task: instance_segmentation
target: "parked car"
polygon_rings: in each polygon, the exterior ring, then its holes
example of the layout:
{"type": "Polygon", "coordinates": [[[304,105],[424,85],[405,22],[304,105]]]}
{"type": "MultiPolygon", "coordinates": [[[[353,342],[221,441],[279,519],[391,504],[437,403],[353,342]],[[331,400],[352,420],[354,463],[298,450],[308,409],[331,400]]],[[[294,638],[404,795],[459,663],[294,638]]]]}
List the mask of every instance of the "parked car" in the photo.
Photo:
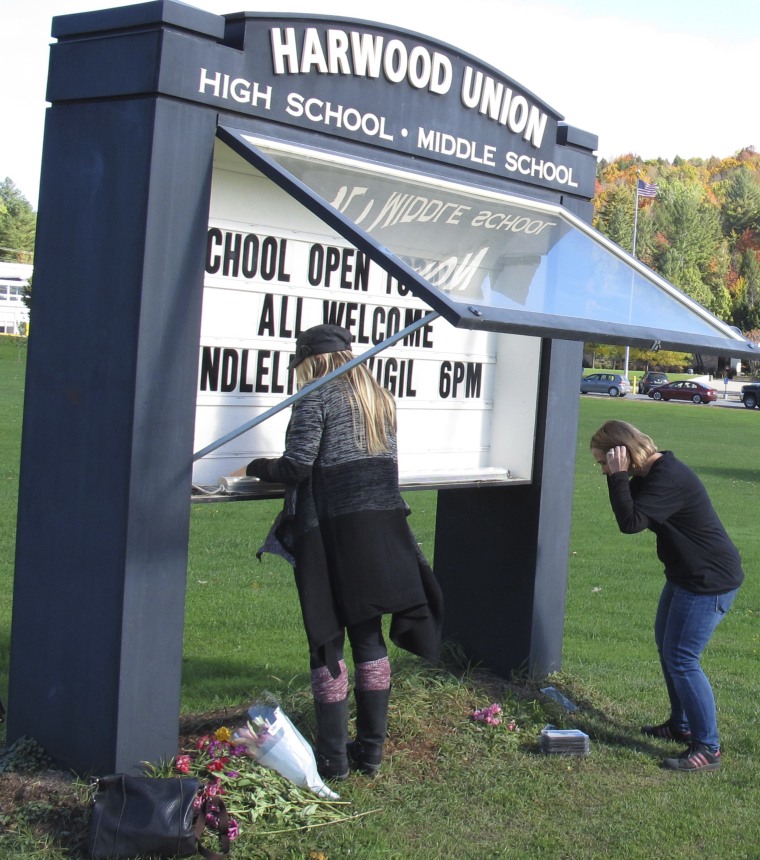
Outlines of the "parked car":
{"type": "Polygon", "coordinates": [[[664,384],[667,384],[669,380],[665,373],[653,371],[648,371],[642,378],[639,384],[639,393],[644,394],[648,394],[651,388],[664,384]]]}
{"type": "Polygon", "coordinates": [[[620,374],[612,373],[595,373],[581,378],[580,391],[583,394],[594,393],[606,394],[613,397],[624,396],[632,392],[632,387],[629,381],[620,374]]]}
{"type": "Polygon", "coordinates": [[[647,394],[655,400],[683,400],[706,404],[717,400],[717,390],[697,382],[685,380],[660,385],[652,388],[647,394]]]}
{"type": "Polygon", "coordinates": [[[745,407],[751,409],[760,405],[760,383],[750,383],[742,387],[741,399],[745,407]]]}

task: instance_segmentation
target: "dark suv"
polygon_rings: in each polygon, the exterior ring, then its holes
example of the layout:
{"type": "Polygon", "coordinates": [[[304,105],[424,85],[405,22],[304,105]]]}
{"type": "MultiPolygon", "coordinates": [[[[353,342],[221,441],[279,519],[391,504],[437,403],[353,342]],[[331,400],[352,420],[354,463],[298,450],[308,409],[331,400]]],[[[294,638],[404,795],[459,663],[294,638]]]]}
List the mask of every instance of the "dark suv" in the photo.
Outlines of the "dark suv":
{"type": "Polygon", "coordinates": [[[669,381],[667,375],[661,372],[650,371],[643,376],[639,384],[638,393],[644,394],[648,394],[651,389],[660,385],[665,384],[669,381]]]}
{"type": "Polygon", "coordinates": [[[742,393],[741,398],[744,405],[747,408],[753,409],[760,404],[760,383],[751,383],[742,387],[742,393]]]}

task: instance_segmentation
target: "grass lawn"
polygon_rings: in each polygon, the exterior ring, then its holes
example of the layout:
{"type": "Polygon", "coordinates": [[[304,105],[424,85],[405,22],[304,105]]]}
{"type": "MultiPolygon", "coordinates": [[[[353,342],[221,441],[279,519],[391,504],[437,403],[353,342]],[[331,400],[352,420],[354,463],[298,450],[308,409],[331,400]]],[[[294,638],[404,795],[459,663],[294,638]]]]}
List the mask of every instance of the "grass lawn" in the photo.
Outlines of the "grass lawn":
{"type": "MultiPolygon", "coordinates": [[[[486,858],[727,860],[760,857],[760,734],[758,730],[760,619],[760,537],[757,530],[759,414],[750,410],[600,397],[581,399],[562,674],[550,680],[581,707],[570,715],[540,696],[533,683],[504,683],[473,667],[461,667],[450,652],[447,668],[430,668],[393,651],[395,673],[387,760],[374,782],[357,776],[340,785],[341,796],[361,819],[268,836],[269,826],[246,826],[231,855],[239,860],[259,858],[486,858]],[[650,629],[662,580],[650,533],[628,537],[618,532],[608,504],[605,481],[586,448],[591,433],[610,416],[631,421],[699,472],[726,526],[742,552],[748,579],[709,647],[704,663],[715,687],[725,759],[722,771],[694,776],[670,773],[659,767],[662,756],[682,748],[642,738],[638,726],[665,718],[667,702],[650,629]],[[537,751],[537,733],[547,721],[583,729],[592,739],[588,758],[544,756],[537,751]],[[473,723],[469,712],[498,701],[521,732],[473,723]]],[[[239,717],[227,715],[270,690],[307,736],[313,731],[305,643],[290,568],[269,556],[260,564],[253,555],[280,503],[197,504],[192,507],[182,701],[183,720],[214,710],[220,724],[234,727],[239,717]]],[[[0,338],[0,394],[5,404],[0,422],[0,515],[0,699],[6,695],[16,489],[24,355],[0,338]]],[[[0,811],[0,856],[7,859],[80,857],[78,839],[61,834],[77,816],[62,823],[38,800],[0,811]]],[[[427,554],[433,556],[435,493],[409,493],[413,527],[427,554]]]]}

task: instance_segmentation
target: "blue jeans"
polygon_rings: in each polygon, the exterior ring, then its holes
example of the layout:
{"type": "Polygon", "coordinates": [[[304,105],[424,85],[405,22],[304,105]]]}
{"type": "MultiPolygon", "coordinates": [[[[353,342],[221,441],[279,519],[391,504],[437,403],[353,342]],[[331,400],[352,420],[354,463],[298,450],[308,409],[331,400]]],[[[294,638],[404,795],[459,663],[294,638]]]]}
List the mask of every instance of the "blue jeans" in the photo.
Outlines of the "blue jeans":
{"type": "Polygon", "coordinates": [[[700,665],[701,656],[715,629],[733,603],[738,588],[720,595],[697,594],[666,581],[660,598],[654,628],[657,647],[671,705],[671,722],[677,728],[691,732],[693,742],[702,744],[714,751],[720,747],[714,696],[711,685],[700,665]]]}

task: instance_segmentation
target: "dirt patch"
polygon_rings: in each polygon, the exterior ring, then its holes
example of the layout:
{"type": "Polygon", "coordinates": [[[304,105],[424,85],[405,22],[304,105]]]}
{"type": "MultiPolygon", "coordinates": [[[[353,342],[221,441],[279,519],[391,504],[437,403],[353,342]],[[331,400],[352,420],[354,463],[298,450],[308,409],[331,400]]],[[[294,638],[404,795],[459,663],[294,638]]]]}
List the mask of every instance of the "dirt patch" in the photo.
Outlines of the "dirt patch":
{"type": "MultiPolygon", "coordinates": [[[[91,813],[93,790],[88,783],[68,773],[55,769],[41,748],[28,739],[21,739],[19,748],[10,747],[0,758],[0,857],[4,838],[15,846],[26,844],[39,846],[46,843],[66,857],[75,860],[88,857],[87,842],[91,813]]],[[[180,720],[178,750],[194,749],[199,738],[224,726],[232,728],[245,723],[248,708],[247,704],[239,707],[221,709],[201,714],[183,716],[180,720]]],[[[422,736],[417,738],[389,740],[386,749],[389,757],[396,757],[401,770],[436,778],[436,743],[429,737],[422,736]]]]}
{"type": "Polygon", "coordinates": [[[0,774],[0,842],[4,834],[26,833],[38,843],[45,840],[57,845],[71,857],[87,857],[86,841],[90,815],[89,793],[86,787],[68,774],[55,770],[44,770],[36,773],[13,772],[0,774]]]}

